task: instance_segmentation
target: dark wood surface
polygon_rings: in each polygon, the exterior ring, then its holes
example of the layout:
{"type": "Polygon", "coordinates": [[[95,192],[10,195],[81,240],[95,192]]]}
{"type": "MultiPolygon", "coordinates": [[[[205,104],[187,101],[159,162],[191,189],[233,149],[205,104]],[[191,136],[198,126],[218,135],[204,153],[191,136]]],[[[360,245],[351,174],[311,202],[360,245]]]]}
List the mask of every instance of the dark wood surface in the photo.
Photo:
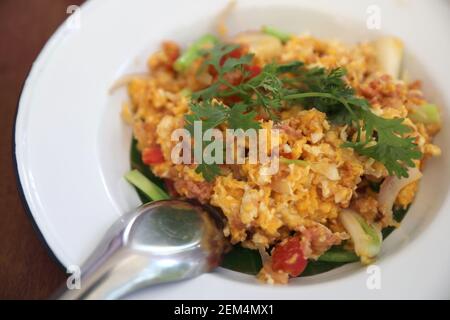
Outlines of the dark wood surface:
{"type": "Polygon", "coordinates": [[[30,219],[27,215],[19,195],[12,154],[12,133],[17,105],[22,85],[33,62],[46,41],[67,16],[66,10],[69,5],[78,5],[84,1],[78,0],[0,0],[0,142],[0,275],[0,299],[47,299],[59,285],[65,282],[66,276],[64,270],[53,261],[44,245],[33,228],[30,219]]]}

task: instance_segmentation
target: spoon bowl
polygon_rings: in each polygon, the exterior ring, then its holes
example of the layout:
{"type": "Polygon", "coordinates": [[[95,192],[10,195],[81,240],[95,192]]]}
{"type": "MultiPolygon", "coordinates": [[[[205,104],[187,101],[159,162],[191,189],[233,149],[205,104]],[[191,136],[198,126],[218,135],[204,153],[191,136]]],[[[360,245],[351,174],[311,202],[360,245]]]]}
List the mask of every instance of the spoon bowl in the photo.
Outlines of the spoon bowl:
{"type": "Polygon", "coordinates": [[[218,266],[224,253],[229,245],[222,231],[222,221],[215,211],[208,207],[191,202],[179,200],[165,200],[153,202],[142,206],[135,211],[121,217],[107,232],[101,242],[81,268],[80,289],[69,290],[65,289],[59,294],[59,299],[117,299],[135,291],[151,285],[182,280],[195,277],[203,273],[208,272],[218,266]]]}

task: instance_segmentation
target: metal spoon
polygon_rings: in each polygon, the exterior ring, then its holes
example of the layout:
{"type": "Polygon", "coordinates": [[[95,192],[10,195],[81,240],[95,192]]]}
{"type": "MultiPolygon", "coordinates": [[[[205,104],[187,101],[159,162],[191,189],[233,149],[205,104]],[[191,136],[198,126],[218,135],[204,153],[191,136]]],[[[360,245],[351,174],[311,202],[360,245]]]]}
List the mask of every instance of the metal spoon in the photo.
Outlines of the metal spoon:
{"type": "Polygon", "coordinates": [[[81,289],[66,290],[59,295],[58,299],[117,299],[139,289],[156,284],[176,281],[195,277],[218,266],[222,256],[229,244],[223,234],[220,219],[207,207],[180,200],[164,200],[150,203],[142,206],[135,211],[122,217],[110,228],[97,248],[81,268],[81,289]]]}

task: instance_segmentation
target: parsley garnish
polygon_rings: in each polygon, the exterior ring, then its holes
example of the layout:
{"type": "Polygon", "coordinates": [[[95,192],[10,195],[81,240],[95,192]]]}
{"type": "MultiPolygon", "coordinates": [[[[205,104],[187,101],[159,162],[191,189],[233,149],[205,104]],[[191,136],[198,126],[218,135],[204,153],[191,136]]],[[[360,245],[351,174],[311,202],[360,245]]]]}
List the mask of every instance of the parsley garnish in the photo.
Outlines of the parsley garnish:
{"type": "Polygon", "coordinates": [[[214,163],[210,164],[203,163],[199,164],[198,164],[195,170],[196,173],[202,174],[203,178],[207,181],[209,182],[213,181],[215,177],[221,173],[220,167],[216,164],[214,163]]]}
{"type": "MultiPolygon", "coordinates": [[[[260,124],[255,118],[258,112],[254,111],[247,112],[248,107],[242,103],[237,103],[231,108],[228,107],[220,103],[216,103],[211,100],[206,100],[199,102],[191,102],[190,107],[192,112],[193,113],[185,116],[185,128],[190,132],[191,136],[194,136],[194,121],[202,121],[202,134],[209,129],[215,128],[224,123],[227,123],[229,128],[234,129],[240,129],[244,130],[251,129],[257,129],[262,128],[260,124]]],[[[202,174],[206,181],[212,181],[216,176],[220,174],[220,167],[216,163],[208,164],[203,162],[197,166],[195,171],[202,174]]],[[[204,143],[202,140],[202,154],[205,147],[204,143]]]]}
{"type": "Polygon", "coordinates": [[[201,102],[191,102],[190,107],[192,114],[190,114],[185,116],[185,128],[189,131],[191,135],[194,135],[194,121],[202,121],[202,132],[214,128],[225,122],[229,116],[229,108],[219,103],[215,104],[210,100],[206,100],[201,102]]]}
{"type": "MultiPolygon", "coordinates": [[[[278,121],[278,114],[281,108],[286,108],[293,104],[300,104],[307,109],[314,108],[325,113],[331,122],[338,125],[347,124],[357,129],[356,141],[343,143],[343,147],[353,148],[357,153],[374,159],[382,163],[391,175],[402,177],[408,177],[407,167],[414,167],[413,159],[420,159],[422,155],[412,138],[403,137],[412,130],[404,124],[402,118],[386,119],[378,116],[373,113],[367,100],[357,97],[354,91],[343,79],[347,71],[343,68],[328,70],[318,67],[308,68],[301,62],[294,62],[283,64],[272,63],[264,66],[259,74],[249,79],[248,67],[252,64],[253,54],[246,54],[236,58],[227,56],[239,46],[228,44],[218,44],[204,52],[204,60],[201,70],[213,67],[217,74],[216,79],[208,88],[192,93],[191,114],[185,116],[186,128],[193,134],[193,121],[202,121],[203,131],[226,123],[229,128],[246,130],[252,128],[257,129],[261,127],[255,117],[262,112],[272,120],[278,121]],[[236,85],[227,80],[227,74],[239,72],[244,80],[236,85]],[[230,107],[220,102],[213,102],[213,98],[221,101],[229,97],[237,97],[239,101],[230,107]]],[[[210,181],[221,172],[217,165],[202,164],[197,166],[196,171],[202,174],[206,180],[210,181]]]]}
{"type": "Polygon", "coordinates": [[[313,68],[303,72],[294,69],[294,81],[290,81],[291,86],[296,85],[294,91],[299,92],[283,97],[287,100],[298,100],[307,108],[315,108],[327,114],[328,119],[337,124],[344,124],[353,125],[358,129],[357,142],[346,142],[342,146],[353,148],[357,153],[370,157],[384,164],[390,175],[395,175],[399,177],[408,177],[407,167],[414,167],[413,159],[420,159],[422,155],[412,137],[411,139],[402,136],[411,131],[410,127],[403,124],[404,118],[387,119],[376,115],[371,111],[367,100],[356,97],[353,89],[347,85],[343,78],[346,72],[344,68],[337,68],[328,72],[323,68],[313,68]]]}

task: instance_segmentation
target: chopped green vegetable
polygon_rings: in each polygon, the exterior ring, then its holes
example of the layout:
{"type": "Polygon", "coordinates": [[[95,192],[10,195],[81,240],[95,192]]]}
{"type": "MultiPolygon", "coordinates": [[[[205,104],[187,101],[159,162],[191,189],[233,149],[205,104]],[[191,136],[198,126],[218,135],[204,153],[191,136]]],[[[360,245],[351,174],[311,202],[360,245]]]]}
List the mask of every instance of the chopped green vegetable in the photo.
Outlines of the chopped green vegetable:
{"type": "Polygon", "coordinates": [[[180,93],[182,95],[188,97],[192,95],[192,90],[188,89],[189,88],[185,88],[181,90],[180,93]]]}
{"type": "Polygon", "coordinates": [[[292,37],[291,34],[281,31],[273,27],[267,26],[263,26],[262,28],[262,32],[269,35],[273,36],[277,38],[284,43],[285,42],[286,42],[292,37]]]}
{"type": "Polygon", "coordinates": [[[441,122],[440,116],[439,109],[436,105],[432,104],[423,104],[425,105],[418,106],[409,116],[410,119],[416,122],[418,122],[426,124],[436,124],[441,122]]]}
{"type": "Polygon", "coordinates": [[[381,182],[371,181],[369,179],[368,184],[370,189],[375,192],[378,193],[380,192],[380,187],[382,182],[380,181],[381,182]]]}
{"type": "Polygon", "coordinates": [[[125,176],[126,180],[132,184],[141,191],[147,196],[154,201],[169,199],[170,198],[166,192],[165,192],[141,173],[135,169],[128,172],[125,176]]]}
{"type": "Polygon", "coordinates": [[[307,277],[327,272],[331,270],[347,264],[349,262],[338,262],[318,261],[310,260],[307,265],[305,269],[299,277],[307,277]]]}
{"type": "Polygon", "coordinates": [[[207,34],[202,37],[196,41],[175,61],[174,65],[174,69],[180,72],[185,70],[192,65],[195,60],[200,57],[203,49],[207,46],[211,46],[217,43],[219,39],[213,35],[207,34]]]}
{"type": "MultiPolygon", "coordinates": [[[[151,181],[159,187],[165,191],[165,186],[163,180],[160,178],[155,176],[148,165],[143,163],[142,159],[142,155],[137,146],[138,144],[137,140],[133,137],[131,142],[130,159],[131,169],[136,169],[151,181]]],[[[143,203],[151,202],[151,199],[146,196],[143,192],[136,188],[139,196],[143,203]]]]}
{"type": "MultiPolygon", "coordinates": [[[[404,218],[409,208],[395,207],[393,209],[393,217],[395,221],[400,223],[404,218]]],[[[387,238],[396,228],[397,227],[392,226],[388,226],[382,229],[382,234],[383,240],[387,238]]]]}
{"type": "Polygon", "coordinates": [[[261,270],[262,264],[261,257],[257,250],[253,250],[245,248],[238,244],[233,246],[232,250],[225,255],[222,261],[221,266],[228,269],[241,272],[248,274],[255,275],[261,270]]]}
{"type": "Polygon", "coordinates": [[[342,210],[340,213],[339,218],[345,229],[349,233],[354,244],[356,254],[360,257],[363,262],[368,262],[378,254],[381,248],[382,238],[381,232],[374,227],[370,225],[357,213],[351,210],[342,210]]]}
{"type": "Polygon", "coordinates": [[[359,261],[359,257],[352,251],[346,250],[340,246],[336,246],[331,248],[319,257],[318,260],[324,262],[354,262],[359,261]]]}

